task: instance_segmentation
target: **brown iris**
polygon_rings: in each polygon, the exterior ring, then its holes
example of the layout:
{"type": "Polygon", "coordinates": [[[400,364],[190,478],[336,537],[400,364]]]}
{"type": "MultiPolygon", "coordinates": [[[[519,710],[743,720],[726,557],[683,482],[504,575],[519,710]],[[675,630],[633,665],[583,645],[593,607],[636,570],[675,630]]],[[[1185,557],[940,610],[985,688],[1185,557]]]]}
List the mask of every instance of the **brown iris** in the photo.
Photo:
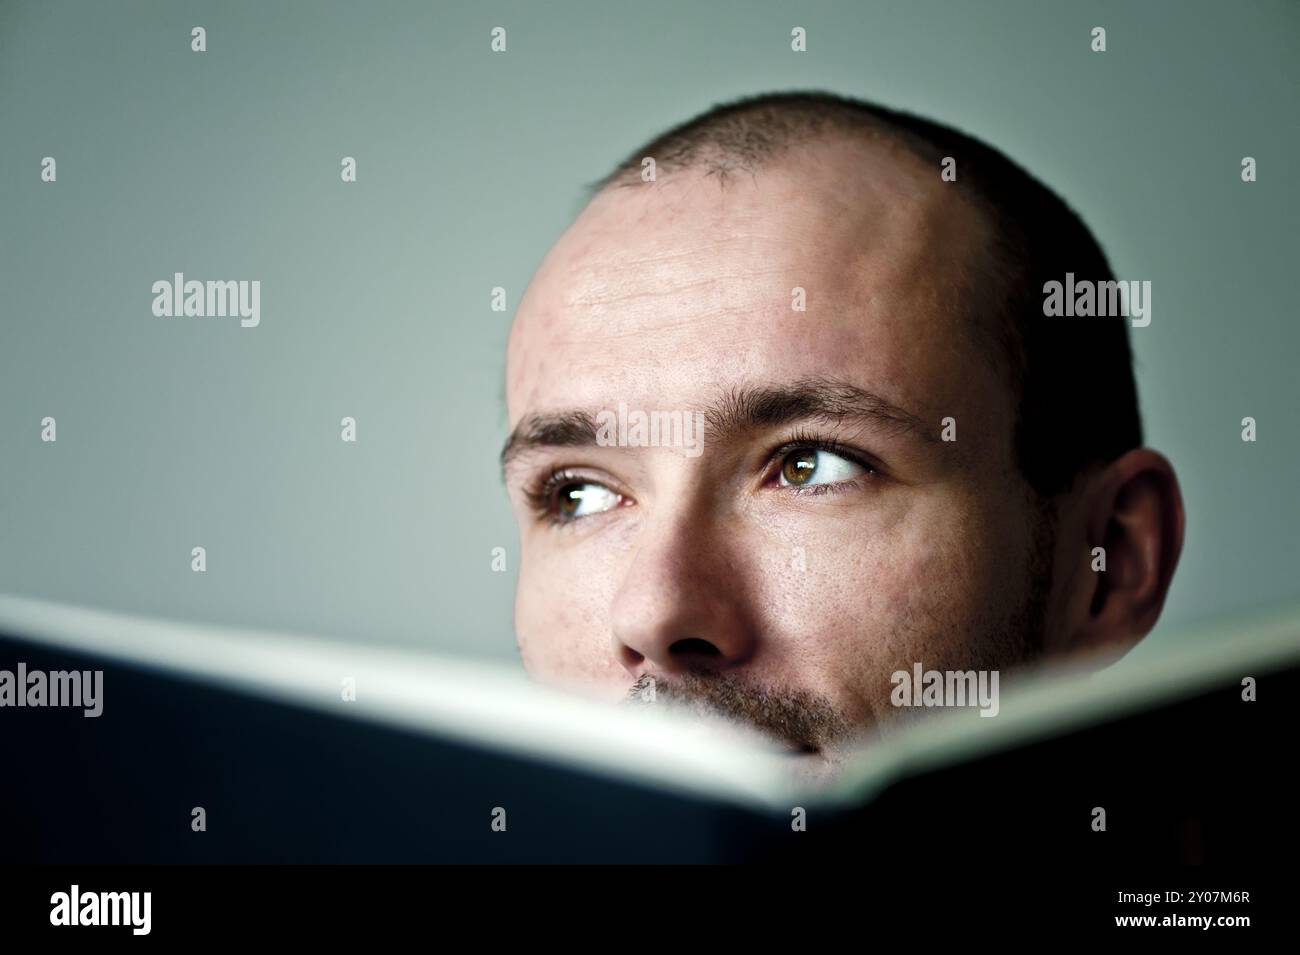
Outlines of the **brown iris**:
{"type": "Polygon", "coordinates": [[[817,454],[815,450],[806,449],[793,452],[786,457],[782,465],[782,476],[790,485],[801,485],[807,483],[813,476],[817,468],[817,454]]]}
{"type": "Polygon", "coordinates": [[[557,505],[561,516],[565,518],[571,518],[581,505],[583,498],[583,484],[572,483],[561,487],[557,496],[557,505]]]}

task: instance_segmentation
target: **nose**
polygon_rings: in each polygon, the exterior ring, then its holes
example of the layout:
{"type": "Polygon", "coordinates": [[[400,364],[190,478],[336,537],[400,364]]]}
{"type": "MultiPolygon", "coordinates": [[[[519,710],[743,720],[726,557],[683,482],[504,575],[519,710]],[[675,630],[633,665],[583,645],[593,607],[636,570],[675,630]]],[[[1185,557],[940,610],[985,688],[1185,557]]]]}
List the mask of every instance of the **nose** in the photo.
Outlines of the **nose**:
{"type": "Polygon", "coordinates": [[[642,530],[636,554],[615,597],[611,611],[614,651],[623,667],[636,677],[649,673],[678,673],[694,670],[722,671],[751,661],[757,647],[752,615],[749,611],[744,567],[736,543],[708,518],[693,513],[642,530]]]}

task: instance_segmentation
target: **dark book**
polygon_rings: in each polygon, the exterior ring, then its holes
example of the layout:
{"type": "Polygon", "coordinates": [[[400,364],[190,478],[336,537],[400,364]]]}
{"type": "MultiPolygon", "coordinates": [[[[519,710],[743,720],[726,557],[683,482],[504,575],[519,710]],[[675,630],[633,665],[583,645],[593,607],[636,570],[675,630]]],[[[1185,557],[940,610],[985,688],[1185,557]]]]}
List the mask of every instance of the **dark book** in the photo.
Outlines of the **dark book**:
{"type": "Polygon", "coordinates": [[[997,858],[999,864],[1277,862],[1294,833],[1282,810],[1293,805],[1294,710],[1300,661],[1300,615],[1284,613],[1218,626],[1216,637],[1126,660],[1094,673],[1063,672],[1004,682],[997,717],[939,711],[863,749],[834,786],[817,788],[792,782],[781,754],[705,727],[579,699],[533,685],[518,670],[394,649],[132,617],[14,597],[0,597],[0,820],[0,861],[48,863],[409,862],[710,862],[844,859],[997,858]]]}

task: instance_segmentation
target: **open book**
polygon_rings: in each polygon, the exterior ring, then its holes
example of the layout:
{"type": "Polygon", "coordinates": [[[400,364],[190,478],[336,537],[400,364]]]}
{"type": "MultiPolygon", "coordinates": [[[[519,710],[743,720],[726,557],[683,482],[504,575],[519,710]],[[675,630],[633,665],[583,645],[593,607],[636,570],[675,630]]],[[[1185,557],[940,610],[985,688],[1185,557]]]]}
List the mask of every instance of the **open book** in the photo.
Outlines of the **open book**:
{"type": "Polygon", "coordinates": [[[0,862],[237,862],[744,861],[859,853],[996,853],[1027,861],[1067,853],[1087,861],[1256,861],[1279,850],[1274,830],[1294,759],[1292,704],[1300,671],[1300,613],[1290,610],[1214,626],[1215,635],[1088,674],[1063,672],[1004,682],[997,718],[940,711],[863,749],[831,788],[800,788],[781,754],[704,724],[586,701],[535,685],[513,668],[366,645],[144,618],[0,595],[0,752],[7,778],[0,790],[0,816],[8,821],[0,862]]]}

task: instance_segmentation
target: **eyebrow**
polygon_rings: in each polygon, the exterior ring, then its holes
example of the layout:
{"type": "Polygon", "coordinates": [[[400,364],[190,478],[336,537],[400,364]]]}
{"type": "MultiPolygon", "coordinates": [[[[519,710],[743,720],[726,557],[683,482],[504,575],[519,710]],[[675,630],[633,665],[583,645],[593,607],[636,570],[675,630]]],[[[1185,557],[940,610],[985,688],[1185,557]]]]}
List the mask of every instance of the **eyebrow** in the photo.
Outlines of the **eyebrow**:
{"type": "MultiPolygon", "coordinates": [[[[780,426],[803,420],[816,420],[836,424],[850,422],[864,423],[890,436],[913,435],[927,441],[936,441],[919,417],[874,393],[842,381],[820,377],[806,377],[781,386],[736,386],[702,411],[713,441],[724,441],[746,431],[780,426]]],[[[500,456],[503,473],[518,457],[543,448],[596,446],[597,425],[594,412],[583,409],[525,415],[508,438],[500,456]]]]}

